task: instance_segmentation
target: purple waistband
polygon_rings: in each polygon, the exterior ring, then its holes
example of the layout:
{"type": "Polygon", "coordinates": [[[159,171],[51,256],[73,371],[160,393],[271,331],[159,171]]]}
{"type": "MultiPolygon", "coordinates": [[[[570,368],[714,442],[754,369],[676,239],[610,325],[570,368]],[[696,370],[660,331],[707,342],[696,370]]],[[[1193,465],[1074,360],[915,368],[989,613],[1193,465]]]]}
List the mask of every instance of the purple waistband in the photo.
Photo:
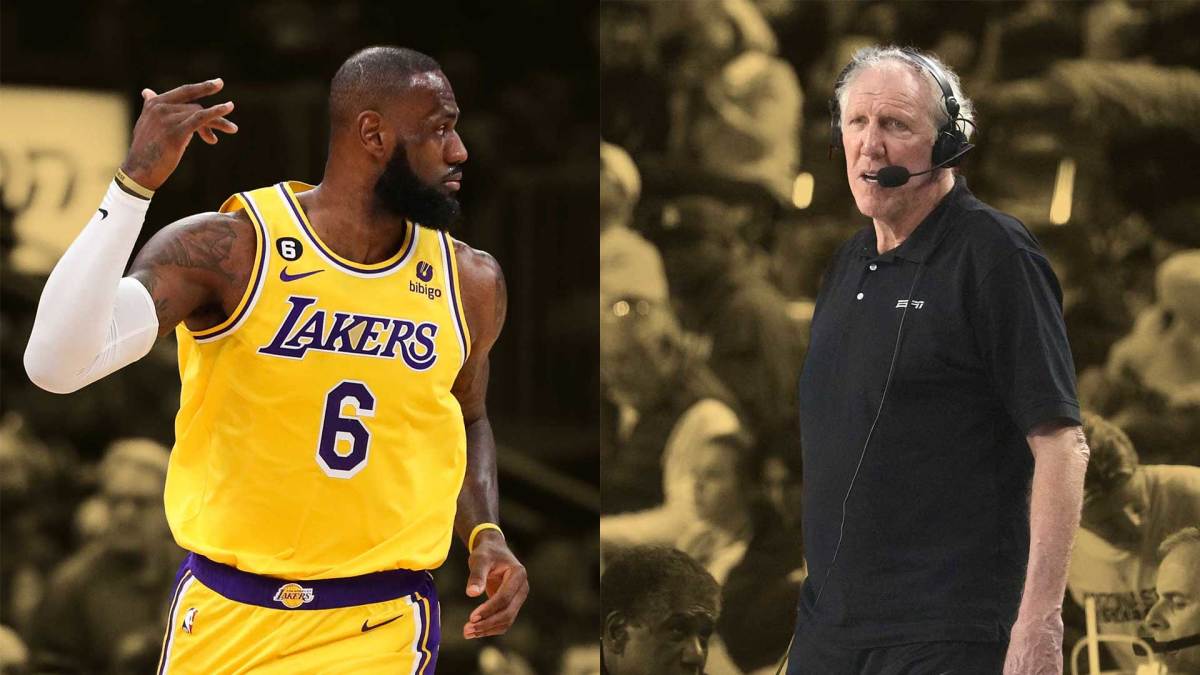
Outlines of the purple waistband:
{"type": "Polygon", "coordinates": [[[363,605],[386,601],[416,593],[430,599],[437,598],[432,576],[428,571],[390,570],[353,577],[302,581],[293,581],[249,573],[208,559],[196,553],[190,553],[181,566],[180,577],[189,572],[210,589],[229,599],[240,603],[276,609],[319,610],[363,605]]]}

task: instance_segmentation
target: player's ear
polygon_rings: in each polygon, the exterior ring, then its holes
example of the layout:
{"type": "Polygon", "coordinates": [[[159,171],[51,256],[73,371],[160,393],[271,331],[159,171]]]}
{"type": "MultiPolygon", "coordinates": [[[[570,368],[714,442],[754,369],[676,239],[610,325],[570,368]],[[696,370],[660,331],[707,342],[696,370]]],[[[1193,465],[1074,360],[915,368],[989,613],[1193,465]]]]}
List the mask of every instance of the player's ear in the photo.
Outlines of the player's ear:
{"type": "Polygon", "coordinates": [[[378,112],[371,110],[364,110],[357,115],[356,122],[356,128],[358,141],[370,154],[385,162],[388,158],[388,150],[387,133],[382,124],[382,117],[378,112]]]}
{"type": "Polygon", "coordinates": [[[611,645],[612,651],[616,654],[623,654],[624,648],[628,638],[628,621],[620,611],[613,611],[606,616],[604,622],[602,636],[603,641],[611,645]]]}

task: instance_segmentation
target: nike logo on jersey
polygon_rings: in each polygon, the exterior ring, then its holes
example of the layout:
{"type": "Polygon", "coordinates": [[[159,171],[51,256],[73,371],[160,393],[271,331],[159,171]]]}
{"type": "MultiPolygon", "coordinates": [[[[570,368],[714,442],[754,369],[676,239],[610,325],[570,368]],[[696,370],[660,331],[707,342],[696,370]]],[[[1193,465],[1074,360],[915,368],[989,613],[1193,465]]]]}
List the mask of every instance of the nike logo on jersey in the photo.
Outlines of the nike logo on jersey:
{"type": "Polygon", "coordinates": [[[309,350],[322,351],[394,359],[398,353],[406,365],[414,371],[424,371],[433,366],[437,359],[435,339],[440,326],[431,322],[418,323],[408,319],[342,312],[313,307],[318,298],[301,296],[288,296],[287,301],[292,306],[270,343],[260,348],[258,353],[301,360],[309,350]]]}
{"type": "Polygon", "coordinates": [[[98,209],[98,210],[102,217],[102,220],[107,218],[108,214],[108,210],[101,208],[98,209]]]}
{"type": "Polygon", "coordinates": [[[286,266],[280,271],[280,279],[284,282],[289,282],[301,279],[324,271],[324,269],[320,269],[296,274],[289,274],[286,266]]]}
{"type": "Polygon", "coordinates": [[[361,630],[361,632],[367,632],[375,629],[395,621],[403,617],[405,615],[401,614],[392,618],[374,625],[369,625],[369,620],[364,620],[361,630]]]}

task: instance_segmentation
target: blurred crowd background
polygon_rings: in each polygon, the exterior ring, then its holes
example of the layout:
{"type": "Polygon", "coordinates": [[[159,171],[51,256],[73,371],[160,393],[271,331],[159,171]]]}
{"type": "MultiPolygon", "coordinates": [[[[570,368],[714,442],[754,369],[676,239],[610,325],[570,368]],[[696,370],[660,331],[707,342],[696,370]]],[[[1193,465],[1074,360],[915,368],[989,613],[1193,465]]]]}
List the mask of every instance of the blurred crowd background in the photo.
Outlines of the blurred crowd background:
{"type": "Polygon", "coordinates": [[[160,92],[184,83],[222,76],[240,131],[212,147],[193,141],[177,171],[153,199],[142,240],[180,216],[216,209],[229,194],[287,179],[319,182],[326,154],[328,81],[345,57],[370,44],[397,44],[427,52],[442,63],[463,110],[458,129],[470,153],[462,197],[464,217],[456,236],[495,255],[507,275],[510,314],[493,353],[489,411],[499,447],[502,522],[513,548],[528,569],[533,591],[515,627],[503,638],[466,642],[460,631],[476,601],[466,599],[466,552],[458,541],[436,579],[444,606],[440,671],[451,673],[594,673],[599,669],[596,518],[599,511],[596,339],[596,159],[599,105],[595,43],[596,6],[517,0],[506,2],[371,3],[351,1],[267,0],[223,5],[69,0],[63,3],[6,2],[3,8],[0,101],[0,232],[3,269],[0,276],[0,660],[5,672],[147,673],[155,669],[172,578],[182,554],[170,539],[162,513],[162,480],[180,394],[173,338],[166,338],[142,361],[71,396],[57,397],[35,388],[24,375],[22,355],[48,269],[89,218],[125,153],[144,86],[160,92]]]}
{"type": "MultiPolygon", "coordinates": [[[[820,276],[836,247],[869,222],[854,209],[840,149],[830,152],[829,100],[836,77],[856,49],[873,43],[905,45],[934,52],[958,73],[977,110],[977,147],[960,170],[980,199],[1023,220],[1050,257],[1064,290],[1064,311],[1084,405],[1113,427],[1089,481],[1082,537],[1095,535],[1133,562],[1134,587],[1081,592],[1067,601],[1068,651],[1083,628],[1082,599],[1090,594],[1101,601],[1101,627],[1134,631],[1153,602],[1155,552],[1162,539],[1200,510],[1200,196],[1192,178],[1200,168],[1200,5],[1195,1],[1000,2],[920,2],[740,0],[681,2],[614,0],[600,5],[601,121],[601,416],[602,552],[642,543],[672,544],[703,564],[722,586],[722,612],[710,650],[707,673],[772,672],[791,635],[797,591],[805,575],[799,528],[801,467],[795,393],[820,276]]],[[[1072,584],[1095,571],[1081,553],[1072,584]]]]}

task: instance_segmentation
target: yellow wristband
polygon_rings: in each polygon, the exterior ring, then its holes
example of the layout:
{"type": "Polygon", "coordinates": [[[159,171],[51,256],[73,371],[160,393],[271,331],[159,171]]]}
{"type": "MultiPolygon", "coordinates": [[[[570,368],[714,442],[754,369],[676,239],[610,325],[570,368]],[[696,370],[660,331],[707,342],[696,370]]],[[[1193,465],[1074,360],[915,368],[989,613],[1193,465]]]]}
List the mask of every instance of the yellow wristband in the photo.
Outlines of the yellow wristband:
{"type": "Polygon", "coordinates": [[[500,533],[503,537],[503,532],[497,524],[488,522],[484,522],[477,525],[472,531],[468,539],[468,552],[472,554],[476,537],[482,530],[493,529],[500,533]]]}
{"type": "Polygon", "coordinates": [[[116,171],[115,179],[124,187],[135,194],[148,200],[153,197],[154,191],[147,188],[138,183],[127,175],[119,166],[116,171]]]}

